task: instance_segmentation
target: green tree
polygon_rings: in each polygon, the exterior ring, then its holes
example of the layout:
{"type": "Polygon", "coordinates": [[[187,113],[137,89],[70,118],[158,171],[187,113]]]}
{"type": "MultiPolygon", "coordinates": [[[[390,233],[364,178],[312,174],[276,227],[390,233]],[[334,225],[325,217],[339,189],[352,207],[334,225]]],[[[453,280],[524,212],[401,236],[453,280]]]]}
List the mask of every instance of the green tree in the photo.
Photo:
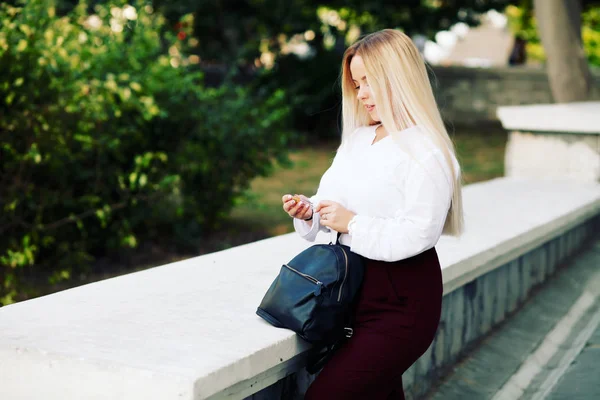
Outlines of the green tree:
{"type": "Polygon", "coordinates": [[[294,127],[317,137],[336,136],[338,131],[337,120],[339,101],[336,85],[342,55],[345,48],[362,34],[385,28],[398,28],[410,35],[418,33],[432,37],[437,32],[461,21],[471,25],[477,24],[479,13],[492,9],[501,10],[510,2],[506,0],[464,0],[460,1],[438,0],[377,1],[339,0],[320,1],[310,0],[224,0],[218,1],[156,0],[155,5],[167,16],[173,29],[178,29],[177,21],[184,13],[195,13],[192,37],[199,42],[196,51],[207,67],[220,66],[218,77],[227,73],[239,82],[246,82],[257,92],[286,87],[286,99],[293,109],[294,127]]]}
{"type": "Polygon", "coordinates": [[[600,1],[554,0],[543,1],[523,0],[507,7],[506,11],[512,31],[527,40],[527,51],[530,58],[546,63],[554,99],[558,102],[580,101],[591,98],[594,88],[588,65],[600,67],[600,1]]]}
{"type": "MultiPolygon", "coordinates": [[[[85,270],[96,256],[119,255],[121,251],[151,240],[182,246],[193,246],[198,238],[211,230],[228,212],[253,177],[267,173],[274,159],[285,161],[289,134],[285,129],[288,110],[281,91],[266,93],[262,96],[251,95],[247,89],[226,84],[216,88],[205,88],[196,56],[188,52],[188,43],[164,29],[165,19],[144,1],[129,5],[122,1],[96,5],[92,10],[83,2],[59,16],[52,0],[30,0],[20,7],[0,5],[0,232],[0,303],[11,303],[24,288],[27,276],[44,276],[54,282],[66,279],[85,270]]],[[[190,15],[181,17],[183,22],[193,23],[190,15]]]]}

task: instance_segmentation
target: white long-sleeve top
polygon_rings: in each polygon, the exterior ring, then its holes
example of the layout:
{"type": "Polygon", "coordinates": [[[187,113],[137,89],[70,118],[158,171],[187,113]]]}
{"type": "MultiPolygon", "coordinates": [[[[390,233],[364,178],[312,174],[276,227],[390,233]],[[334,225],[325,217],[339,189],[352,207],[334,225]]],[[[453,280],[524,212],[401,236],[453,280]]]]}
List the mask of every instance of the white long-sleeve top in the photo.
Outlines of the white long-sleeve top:
{"type": "MultiPolygon", "coordinates": [[[[441,150],[433,145],[418,126],[395,133],[396,137],[387,136],[373,144],[377,126],[367,126],[356,129],[339,149],[331,165],[322,177],[316,194],[310,198],[315,207],[321,199],[335,201],[356,214],[350,234],[341,234],[340,242],[350,247],[352,251],[369,259],[391,262],[411,257],[435,246],[440,237],[450,205],[453,189],[452,174],[441,150]]],[[[313,213],[312,226],[307,222],[297,219],[293,220],[295,230],[308,241],[314,241],[319,230],[330,232],[330,228],[320,225],[320,213],[313,213]]],[[[453,158],[454,170],[459,171],[459,163],[453,158]]],[[[333,242],[338,233],[331,231],[333,242]]]]}

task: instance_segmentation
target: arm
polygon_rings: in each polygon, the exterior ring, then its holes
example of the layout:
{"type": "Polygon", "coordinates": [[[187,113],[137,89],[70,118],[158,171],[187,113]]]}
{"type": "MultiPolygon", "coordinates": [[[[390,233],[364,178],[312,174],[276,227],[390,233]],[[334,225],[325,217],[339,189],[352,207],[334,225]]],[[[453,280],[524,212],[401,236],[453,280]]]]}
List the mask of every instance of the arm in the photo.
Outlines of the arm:
{"type": "MultiPolygon", "coordinates": [[[[317,192],[314,196],[310,197],[310,201],[316,208],[318,201],[328,198],[331,193],[336,193],[338,181],[336,177],[344,172],[341,165],[341,159],[344,155],[342,147],[340,147],[331,165],[323,175],[321,178],[317,192]]],[[[320,224],[320,212],[315,212],[313,207],[313,218],[309,221],[300,220],[295,218],[293,221],[294,229],[302,237],[307,240],[312,242],[316,240],[316,237],[319,231],[330,232],[329,228],[320,224]]]]}
{"type": "Polygon", "coordinates": [[[450,175],[444,162],[438,158],[444,156],[431,153],[425,159],[414,162],[403,185],[403,190],[405,194],[405,204],[395,212],[393,217],[385,218],[380,218],[363,215],[356,215],[350,225],[351,241],[351,250],[359,254],[371,259],[391,262],[411,257],[435,246],[441,234],[450,205],[453,187],[450,181],[450,175]]]}

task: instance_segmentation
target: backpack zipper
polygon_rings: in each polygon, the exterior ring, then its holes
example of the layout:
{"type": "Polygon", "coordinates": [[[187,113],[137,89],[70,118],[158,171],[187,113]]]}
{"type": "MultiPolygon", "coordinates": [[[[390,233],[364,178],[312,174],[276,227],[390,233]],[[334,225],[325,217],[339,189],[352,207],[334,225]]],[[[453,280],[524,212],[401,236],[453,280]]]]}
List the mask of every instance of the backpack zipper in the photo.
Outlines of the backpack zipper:
{"type": "Polygon", "coordinates": [[[292,271],[303,277],[318,286],[318,288],[315,292],[315,295],[320,295],[324,283],[315,278],[307,274],[303,273],[292,267],[287,264],[282,264],[286,267],[292,271]]]}
{"type": "Polygon", "coordinates": [[[348,274],[348,257],[344,249],[340,247],[344,255],[345,259],[345,275],[340,287],[338,298],[338,302],[342,301],[341,300],[342,290],[348,274]]]}

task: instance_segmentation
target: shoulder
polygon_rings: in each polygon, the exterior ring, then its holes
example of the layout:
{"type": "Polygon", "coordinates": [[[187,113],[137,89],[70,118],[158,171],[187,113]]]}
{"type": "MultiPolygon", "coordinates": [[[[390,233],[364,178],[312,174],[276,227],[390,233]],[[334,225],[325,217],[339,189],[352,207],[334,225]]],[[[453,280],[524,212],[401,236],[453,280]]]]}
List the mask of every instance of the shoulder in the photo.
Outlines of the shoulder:
{"type": "Polygon", "coordinates": [[[427,134],[425,130],[419,126],[414,126],[399,132],[389,133],[392,137],[395,148],[399,153],[403,153],[410,156],[414,159],[421,159],[425,158],[441,150],[433,143],[433,142],[427,134]]]}
{"type": "Polygon", "coordinates": [[[369,133],[370,131],[374,131],[375,127],[376,126],[364,125],[358,127],[352,131],[348,133],[344,139],[347,141],[351,142],[356,140],[359,138],[364,137],[364,135],[369,133]]]}
{"type": "Polygon", "coordinates": [[[369,135],[370,131],[374,131],[374,126],[365,125],[357,128],[350,132],[342,134],[342,139],[338,151],[343,150],[351,150],[359,142],[364,139],[369,135]]]}
{"type": "Polygon", "coordinates": [[[454,154],[450,151],[444,151],[421,126],[415,126],[406,130],[393,134],[395,149],[398,153],[398,158],[409,164],[412,170],[428,170],[428,172],[442,172],[448,176],[452,175],[451,169],[459,173],[459,164],[454,154]]]}

